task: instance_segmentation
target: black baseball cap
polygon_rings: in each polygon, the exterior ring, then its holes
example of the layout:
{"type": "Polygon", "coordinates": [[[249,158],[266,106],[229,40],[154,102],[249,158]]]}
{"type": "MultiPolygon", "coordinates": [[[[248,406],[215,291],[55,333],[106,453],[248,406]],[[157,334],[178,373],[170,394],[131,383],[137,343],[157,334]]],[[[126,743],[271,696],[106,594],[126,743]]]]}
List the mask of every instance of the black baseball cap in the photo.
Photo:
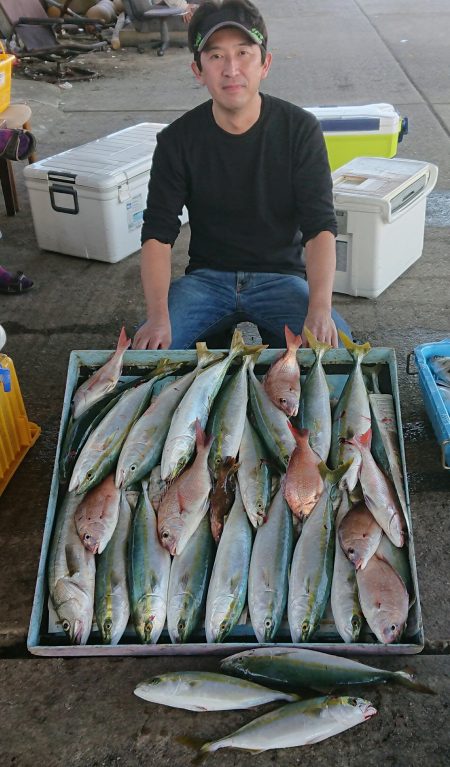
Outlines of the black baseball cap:
{"type": "Polygon", "coordinates": [[[241,8],[226,6],[208,16],[197,33],[193,44],[194,52],[199,53],[203,50],[210,37],[218,30],[225,27],[234,27],[239,29],[246,33],[252,42],[264,48],[267,48],[267,40],[264,34],[254,26],[253,20],[249,20],[248,15],[245,8],[241,8]]]}

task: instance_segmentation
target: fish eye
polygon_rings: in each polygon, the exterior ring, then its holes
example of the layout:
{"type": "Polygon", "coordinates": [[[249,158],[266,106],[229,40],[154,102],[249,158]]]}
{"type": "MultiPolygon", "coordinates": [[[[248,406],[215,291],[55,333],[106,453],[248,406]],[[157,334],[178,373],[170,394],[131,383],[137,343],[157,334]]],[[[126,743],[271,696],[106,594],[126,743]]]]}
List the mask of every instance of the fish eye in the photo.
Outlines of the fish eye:
{"type": "Polygon", "coordinates": [[[107,630],[112,628],[112,622],[111,618],[106,618],[104,622],[104,628],[107,629],[107,630]]]}
{"type": "Polygon", "coordinates": [[[355,551],[354,548],[349,548],[348,551],[349,554],[354,554],[355,551]]]}
{"type": "Polygon", "coordinates": [[[135,464],[132,464],[129,469],[130,471],[131,472],[135,472],[137,467],[135,464]]]}
{"type": "Polygon", "coordinates": [[[62,623],[62,627],[65,632],[68,632],[70,629],[70,623],[68,620],[64,620],[62,623]]]}
{"type": "Polygon", "coordinates": [[[356,698],[349,698],[348,700],[348,704],[354,707],[356,707],[358,706],[358,702],[356,698]]]}
{"type": "Polygon", "coordinates": [[[284,398],[279,398],[279,400],[280,404],[285,405],[287,404],[287,400],[284,398]]]}
{"type": "Polygon", "coordinates": [[[160,684],[161,680],[161,678],[159,677],[154,677],[150,682],[151,685],[156,685],[160,684]]]}
{"type": "Polygon", "coordinates": [[[93,472],[92,471],[88,471],[86,474],[86,477],[87,479],[91,479],[93,475],[93,472]]]}
{"type": "Polygon", "coordinates": [[[178,629],[179,631],[183,631],[185,628],[186,624],[184,620],[180,620],[178,623],[178,629]]]}
{"type": "Polygon", "coordinates": [[[85,533],[83,537],[85,541],[89,541],[91,539],[91,535],[89,533],[85,533]]]}
{"type": "Polygon", "coordinates": [[[167,540],[169,537],[169,533],[166,531],[163,532],[161,537],[165,540],[167,540]]]}
{"type": "Polygon", "coordinates": [[[272,624],[272,620],[270,618],[266,618],[265,621],[264,626],[265,624],[265,628],[271,628],[272,624]]]}

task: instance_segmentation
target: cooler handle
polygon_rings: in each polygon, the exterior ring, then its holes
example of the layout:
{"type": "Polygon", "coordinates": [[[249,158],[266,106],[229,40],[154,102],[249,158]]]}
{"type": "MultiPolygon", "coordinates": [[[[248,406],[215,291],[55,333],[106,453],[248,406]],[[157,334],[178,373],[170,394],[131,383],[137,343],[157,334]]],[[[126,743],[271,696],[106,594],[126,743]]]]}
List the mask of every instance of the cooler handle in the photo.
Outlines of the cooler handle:
{"type": "Polygon", "coordinates": [[[446,460],[445,449],[450,443],[450,439],[445,439],[441,444],[441,457],[442,467],[446,470],[450,470],[450,466],[447,464],[446,460]]]}
{"type": "Polygon", "coordinates": [[[410,202],[400,207],[395,213],[391,213],[390,206],[388,212],[387,221],[390,222],[394,221],[407,210],[412,207],[424,197],[428,196],[435,186],[438,178],[438,167],[430,162],[429,167],[429,175],[424,188],[416,196],[412,197],[410,202]]]}
{"type": "Polygon", "coordinates": [[[398,143],[402,142],[404,136],[409,134],[409,126],[408,117],[403,117],[401,121],[399,134],[398,135],[398,143]]]}
{"type": "Polygon", "coordinates": [[[58,184],[50,184],[49,190],[52,208],[57,212],[67,213],[75,215],[79,213],[78,197],[76,189],[71,188],[58,184]],[[73,198],[74,206],[73,208],[64,207],[56,204],[55,197],[55,193],[68,195],[73,198]]]}

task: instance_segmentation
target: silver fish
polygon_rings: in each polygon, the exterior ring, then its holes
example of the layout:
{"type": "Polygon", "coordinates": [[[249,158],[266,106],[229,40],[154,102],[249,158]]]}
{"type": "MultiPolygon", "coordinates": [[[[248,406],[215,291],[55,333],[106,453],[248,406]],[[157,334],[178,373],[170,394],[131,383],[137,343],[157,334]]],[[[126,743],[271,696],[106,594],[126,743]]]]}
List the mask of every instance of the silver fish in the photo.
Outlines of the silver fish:
{"type": "Polygon", "coordinates": [[[248,578],[248,603],[251,622],[258,642],[269,642],[274,641],[282,619],[287,599],[289,579],[289,568],[292,554],[293,536],[292,515],[283,496],[283,489],[280,487],[271,504],[265,524],[258,528],[253,545],[248,578]]]}
{"type": "Polygon", "coordinates": [[[289,421],[285,413],[277,408],[270,399],[262,384],[257,378],[254,372],[255,356],[251,361],[249,366],[250,398],[250,409],[258,432],[269,451],[271,456],[282,472],[285,472],[291,455],[295,447],[295,440],[288,426],[289,421]]]}
{"type": "Polygon", "coordinates": [[[186,643],[199,622],[205,601],[215,552],[208,516],[204,516],[197,529],[191,537],[181,554],[173,558],[170,573],[168,592],[167,615],[167,626],[172,643],[186,643]]]}
{"type": "Polygon", "coordinates": [[[109,473],[114,469],[124,442],[133,424],[145,409],[151,395],[153,387],[156,381],[173,371],[178,365],[162,359],[155,371],[155,375],[149,380],[135,387],[124,392],[117,403],[90,434],[77,459],[69,485],[69,490],[75,490],[79,493],[87,491],[96,485],[109,473]]]}
{"type": "Polygon", "coordinates": [[[133,517],[129,540],[128,577],[131,612],[136,632],[143,643],[152,644],[157,642],[164,626],[166,618],[168,586],[171,562],[169,552],[161,546],[158,538],[156,515],[150,503],[146,487],[143,485],[142,492],[133,517]]]}
{"type": "Polygon", "coordinates": [[[102,554],[98,558],[95,585],[95,610],[96,622],[104,644],[116,645],[120,641],[128,622],[130,614],[130,609],[127,580],[127,553],[128,537],[130,528],[131,510],[124,491],[120,497],[119,516],[117,524],[112,537],[102,554]]]}
{"type": "Polygon", "coordinates": [[[296,545],[292,561],[288,599],[288,620],[293,642],[304,642],[309,640],[315,632],[323,615],[330,592],[333,569],[335,537],[334,524],[334,513],[332,495],[333,489],[348,468],[347,463],[332,472],[322,462],[319,467],[326,486],[320,499],[304,523],[301,535],[296,545]]]}
{"type": "Polygon", "coordinates": [[[251,524],[256,528],[264,522],[271,496],[271,474],[268,462],[268,453],[257,433],[246,416],[239,452],[239,466],[237,474],[242,500],[251,524]]]}
{"type": "Polygon", "coordinates": [[[350,643],[358,640],[364,620],[359,600],[355,568],[343,552],[338,539],[340,524],[350,507],[350,503],[347,493],[343,494],[335,522],[336,532],[335,554],[330,598],[333,617],[337,630],[344,642],[350,643]]]}
{"type": "Polygon", "coordinates": [[[117,464],[116,475],[116,487],[125,487],[146,477],[153,468],[159,463],[172,418],[176,408],[198,374],[210,363],[223,357],[208,351],[206,344],[197,344],[198,364],[194,370],[168,384],[152,402],[150,406],[138,419],[131,428],[122,447],[117,464]]]}
{"type": "Polygon", "coordinates": [[[75,511],[82,498],[74,493],[67,493],[57,515],[55,528],[50,547],[47,572],[50,598],[61,624],[71,643],[79,645],[85,645],[90,634],[93,617],[95,580],[95,556],[83,546],[75,527],[74,516],[75,511]]]}
{"type": "MultiPolygon", "coordinates": [[[[206,743],[199,749],[199,756],[225,748],[243,749],[256,753],[274,749],[296,747],[316,743],[346,730],[371,718],[377,711],[370,702],[360,698],[344,696],[336,697],[326,696],[288,704],[263,715],[227,736],[215,741],[206,743]]],[[[183,742],[190,744],[189,738],[183,738],[183,742]]]]}
{"type": "Polygon", "coordinates": [[[314,351],[315,361],[309,372],[303,385],[301,394],[298,421],[300,427],[309,429],[309,442],[313,450],[323,462],[327,461],[331,443],[332,419],[331,414],[330,393],[325,372],[322,363],[323,355],[332,348],[329,344],[320,342],[313,335],[305,326],[303,330],[308,341],[309,347],[314,351]]]}
{"type": "Polygon", "coordinates": [[[197,420],[204,430],[214,400],[221,386],[228,369],[236,357],[242,353],[245,347],[241,332],[236,330],[234,334],[229,353],[225,359],[208,367],[197,376],[174,412],[163,450],[161,462],[161,477],[166,481],[172,481],[179,474],[189,461],[194,451],[196,441],[195,426],[197,420]]]}
{"type": "Polygon", "coordinates": [[[248,574],[252,544],[252,530],[245,512],[239,490],[237,487],[235,500],[224,528],[217,550],[207,595],[205,622],[205,629],[207,642],[222,642],[237,623],[244,607],[247,590],[248,574]]]}
{"type": "Polygon", "coordinates": [[[201,671],[176,671],[163,674],[141,683],[135,688],[134,693],[139,697],[151,702],[192,711],[218,711],[244,709],[265,704],[274,701],[294,702],[300,699],[298,695],[271,690],[255,683],[217,673],[201,671]]]}

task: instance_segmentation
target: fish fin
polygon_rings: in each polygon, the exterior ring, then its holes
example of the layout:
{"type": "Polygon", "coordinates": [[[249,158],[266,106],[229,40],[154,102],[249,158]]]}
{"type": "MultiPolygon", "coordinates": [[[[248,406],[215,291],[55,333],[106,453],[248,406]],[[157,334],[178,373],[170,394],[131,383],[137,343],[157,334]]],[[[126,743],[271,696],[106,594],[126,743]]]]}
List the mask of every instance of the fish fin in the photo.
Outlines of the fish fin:
{"type": "Polygon", "coordinates": [[[310,430],[306,428],[301,428],[297,429],[288,419],[287,423],[288,427],[293,435],[297,445],[301,447],[308,438],[309,438],[310,430]]]}
{"type": "Polygon", "coordinates": [[[194,765],[199,765],[208,757],[210,742],[201,739],[193,736],[185,736],[181,735],[174,737],[176,741],[190,749],[197,751],[197,754],[191,762],[194,765]]]}
{"type": "Polygon", "coordinates": [[[292,331],[290,329],[286,324],[284,327],[285,334],[286,344],[288,351],[292,351],[296,352],[302,344],[302,338],[301,334],[297,335],[292,331]]]}
{"type": "Polygon", "coordinates": [[[195,428],[196,440],[197,452],[199,449],[210,447],[215,438],[214,434],[208,435],[203,431],[200,420],[197,418],[195,421],[195,428]]]}
{"type": "Polygon", "coordinates": [[[423,693],[428,694],[435,695],[438,693],[431,688],[421,683],[416,681],[412,678],[412,674],[405,670],[406,671],[399,671],[393,672],[393,678],[391,677],[392,681],[397,684],[405,687],[412,690],[423,693]]]}
{"type": "Polygon", "coordinates": [[[213,352],[208,349],[206,342],[196,342],[197,360],[197,366],[201,368],[205,368],[211,363],[218,360],[223,359],[226,355],[222,352],[213,352]]]}
{"type": "MultiPolygon", "coordinates": [[[[370,449],[372,440],[372,430],[370,426],[369,426],[368,430],[364,433],[358,436],[355,435],[354,440],[357,444],[359,446],[370,449]]],[[[348,440],[351,441],[353,440],[348,440]]]]}
{"type": "Polygon", "coordinates": [[[131,343],[131,339],[129,338],[128,337],[125,328],[125,326],[122,326],[117,345],[117,351],[120,351],[128,349],[131,343]]]}
{"type": "Polygon", "coordinates": [[[367,342],[364,344],[357,344],[352,341],[342,330],[338,330],[339,336],[345,347],[354,358],[360,357],[364,357],[370,350],[372,348],[369,342],[367,342]]]}
{"type": "Polygon", "coordinates": [[[325,463],[322,461],[318,464],[318,468],[321,476],[324,482],[328,481],[329,485],[334,486],[338,484],[340,480],[344,475],[350,467],[353,462],[353,457],[350,460],[333,470],[328,469],[325,463]]]}
{"type": "Polygon", "coordinates": [[[262,351],[265,351],[268,347],[268,345],[244,345],[244,355],[248,358],[248,362],[244,361],[248,368],[253,369],[262,351]]]}
{"type": "Polygon", "coordinates": [[[305,325],[303,328],[303,332],[307,340],[309,348],[313,349],[317,356],[322,356],[324,352],[325,352],[333,348],[331,345],[325,342],[319,342],[312,332],[305,325]]]}

